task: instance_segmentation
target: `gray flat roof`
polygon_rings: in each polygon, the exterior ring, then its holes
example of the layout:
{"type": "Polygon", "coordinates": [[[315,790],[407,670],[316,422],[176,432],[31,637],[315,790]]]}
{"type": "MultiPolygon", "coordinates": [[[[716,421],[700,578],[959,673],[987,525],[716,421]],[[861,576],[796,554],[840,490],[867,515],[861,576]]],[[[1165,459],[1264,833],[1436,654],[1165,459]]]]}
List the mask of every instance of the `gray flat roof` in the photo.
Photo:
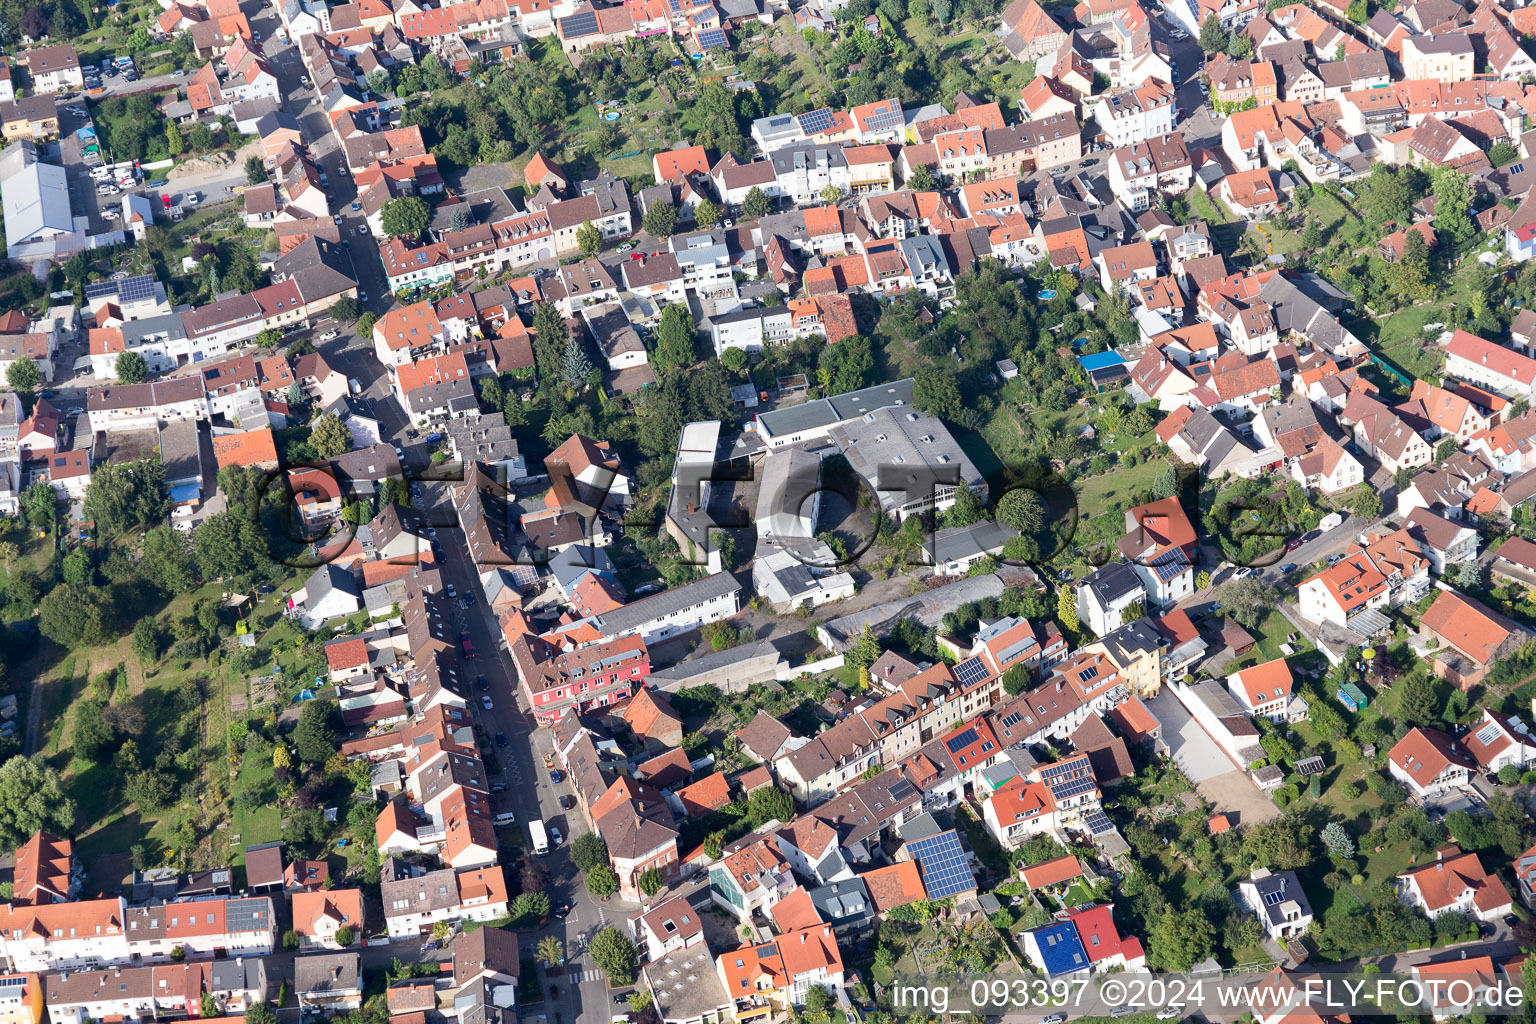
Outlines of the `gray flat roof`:
{"type": "Polygon", "coordinates": [[[914,379],[908,378],[839,395],[762,413],[757,416],[757,429],[766,437],[783,436],[821,427],[825,428],[855,418],[873,410],[894,406],[910,406],[913,402],[914,379]]]}

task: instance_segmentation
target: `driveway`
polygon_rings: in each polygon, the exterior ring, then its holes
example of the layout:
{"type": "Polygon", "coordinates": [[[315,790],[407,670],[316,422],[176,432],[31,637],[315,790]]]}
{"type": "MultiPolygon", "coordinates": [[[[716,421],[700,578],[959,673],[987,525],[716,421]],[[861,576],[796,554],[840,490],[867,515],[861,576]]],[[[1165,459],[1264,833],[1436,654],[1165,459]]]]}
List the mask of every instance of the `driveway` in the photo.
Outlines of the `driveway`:
{"type": "Polygon", "coordinates": [[[1165,688],[1145,702],[1161,724],[1163,739],[1169,745],[1172,757],[1194,786],[1197,792],[1217,810],[1236,818],[1238,825],[1248,825],[1270,820],[1278,816],[1279,810],[1244,771],[1239,770],[1220,747],[1191,716],[1171,690],[1165,688]]]}
{"type": "Polygon", "coordinates": [[[1164,688],[1155,696],[1147,700],[1147,704],[1162,726],[1163,739],[1169,746],[1172,757],[1192,783],[1198,783],[1236,770],[1233,762],[1193,718],[1170,689],[1164,688]]]}

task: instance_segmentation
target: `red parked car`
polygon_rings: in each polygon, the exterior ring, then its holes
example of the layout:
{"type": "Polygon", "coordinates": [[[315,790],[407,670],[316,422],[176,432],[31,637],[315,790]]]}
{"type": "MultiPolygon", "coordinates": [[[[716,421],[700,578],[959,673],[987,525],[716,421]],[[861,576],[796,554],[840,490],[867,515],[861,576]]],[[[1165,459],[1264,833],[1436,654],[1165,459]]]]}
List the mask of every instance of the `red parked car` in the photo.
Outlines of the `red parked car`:
{"type": "Polygon", "coordinates": [[[474,659],[474,652],[469,634],[465,632],[461,634],[461,647],[466,658],[470,659],[474,659]]]}

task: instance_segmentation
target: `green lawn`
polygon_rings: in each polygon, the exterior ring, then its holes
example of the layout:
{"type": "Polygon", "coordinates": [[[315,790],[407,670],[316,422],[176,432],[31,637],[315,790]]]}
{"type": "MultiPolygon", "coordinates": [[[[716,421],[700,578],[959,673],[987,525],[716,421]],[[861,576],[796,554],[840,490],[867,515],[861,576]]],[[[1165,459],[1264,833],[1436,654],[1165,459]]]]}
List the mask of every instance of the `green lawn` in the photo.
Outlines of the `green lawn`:
{"type": "Polygon", "coordinates": [[[1298,637],[1291,645],[1294,656],[1314,649],[1313,644],[1301,633],[1277,610],[1271,609],[1265,619],[1260,622],[1257,628],[1248,630],[1257,642],[1251,651],[1232,663],[1232,670],[1286,656],[1280,649],[1281,644],[1288,642],[1287,637],[1294,632],[1298,637]]]}
{"type": "Polygon", "coordinates": [[[1098,513],[1117,502],[1126,507],[1133,492],[1151,487],[1156,477],[1167,467],[1168,463],[1160,459],[1149,459],[1133,467],[1118,466],[1110,472],[1078,481],[1075,485],[1077,494],[1079,515],[1090,516],[1098,513]]]}

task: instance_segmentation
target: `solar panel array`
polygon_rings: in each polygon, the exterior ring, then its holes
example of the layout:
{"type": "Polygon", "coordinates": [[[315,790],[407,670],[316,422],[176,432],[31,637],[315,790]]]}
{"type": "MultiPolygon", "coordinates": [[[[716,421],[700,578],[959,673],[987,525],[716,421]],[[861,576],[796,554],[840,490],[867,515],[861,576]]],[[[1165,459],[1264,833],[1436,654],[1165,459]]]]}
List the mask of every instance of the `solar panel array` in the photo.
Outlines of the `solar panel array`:
{"type": "Polygon", "coordinates": [[[1001,723],[1004,728],[1010,728],[1018,723],[1022,718],[1021,714],[1017,712],[1011,712],[1002,719],[1001,723]]]}
{"type": "Polygon", "coordinates": [[[1102,809],[1094,808],[1085,812],[1082,819],[1093,835],[1098,836],[1114,831],[1114,825],[1102,809]]]}
{"type": "Polygon", "coordinates": [[[976,880],[969,867],[957,833],[951,830],[909,845],[918,865],[929,900],[936,900],[977,888],[976,880]]]}
{"type": "Polygon", "coordinates": [[[722,29],[712,28],[698,33],[697,38],[700,45],[706,49],[728,49],[727,37],[722,29]]]}
{"type": "Polygon", "coordinates": [[[797,121],[802,132],[808,135],[816,134],[825,130],[831,125],[833,115],[830,107],[825,107],[797,116],[797,121]]]}
{"type": "Polygon", "coordinates": [[[86,290],[86,296],[88,300],[110,295],[117,295],[118,281],[102,281],[88,284],[86,290]]]}
{"type": "Polygon", "coordinates": [[[915,790],[911,783],[905,780],[900,780],[890,786],[889,790],[890,796],[893,801],[898,801],[907,798],[915,790]]]}
{"type": "Polygon", "coordinates": [[[1155,559],[1152,565],[1155,574],[1160,582],[1168,582],[1178,577],[1189,567],[1188,561],[1178,549],[1174,549],[1155,559]]]}
{"type": "Polygon", "coordinates": [[[147,300],[154,297],[154,278],[150,275],[138,275],[117,282],[117,293],[121,301],[130,302],[147,300]]]}
{"type": "Polygon", "coordinates": [[[878,131],[903,125],[906,121],[898,101],[892,100],[890,109],[866,118],[867,129],[871,131],[878,131]]]}
{"type": "Polygon", "coordinates": [[[578,12],[568,17],[561,19],[561,32],[564,37],[570,38],[593,34],[598,31],[598,21],[596,12],[592,10],[578,12]]]}
{"type": "Polygon", "coordinates": [[[962,688],[968,688],[978,684],[986,678],[990,671],[980,657],[976,656],[962,661],[955,666],[954,673],[962,688]]]}
{"type": "Polygon", "coordinates": [[[976,729],[968,728],[959,734],[945,741],[946,747],[952,755],[962,750],[977,742],[979,738],[976,729]]]}
{"type": "Polygon", "coordinates": [[[1263,895],[1263,900],[1265,905],[1272,906],[1281,902],[1286,898],[1283,889],[1276,889],[1276,890],[1268,892],[1263,895]]]}
{"type": "Polygon", "coordinates": [[[1043,766],[1039,769],[1041,780],[1049,784],[1053,784],[1059,781],[1064,777],[1083,772],[1082,764],[1075,760],[1043,766]]]}
{"type": "Polygon", "coordinates": [[[1060,800],[1090,792],[1096,788],[1096,782],[1090,777],[1084,776],[1048,784],[1054,798],[1060,800]]]}

